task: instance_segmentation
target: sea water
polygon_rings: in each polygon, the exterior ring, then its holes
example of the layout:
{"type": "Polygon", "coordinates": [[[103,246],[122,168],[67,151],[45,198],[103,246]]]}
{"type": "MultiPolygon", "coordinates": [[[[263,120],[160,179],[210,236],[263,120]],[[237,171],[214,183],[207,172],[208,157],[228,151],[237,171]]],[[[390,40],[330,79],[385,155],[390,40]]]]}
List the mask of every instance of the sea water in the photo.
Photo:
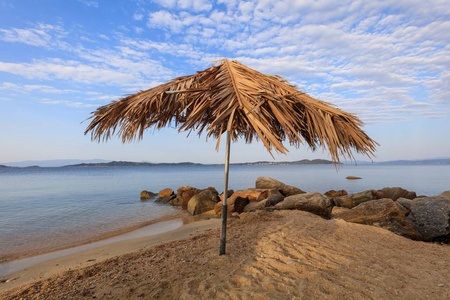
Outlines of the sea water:
{"type": "MultiPolygon", "coordinates": [[[[172,166],[130,167],[73,167],[51,168],[0,168],[0,259],[13,255],[48,251],[84,242],[109,233],[136,226],[162,217],[179,214],[179,209],[171,206],[156,203],[152,200],[140,202],[140,190],[157,191],[169,187],[175,190],[180,186],[187,185],[199,188],[214,187],[221,193],[223,189],[224,169],[222,165],[176,165],[172,166]]],[[[236,190],[253,187],[258,176],[268,176],[310,192],[325,192],[332,189],[345,189],[349,194],[369,189],[378,189],[397,186],[414,191],[419,195],[437,195],[450,188],[450,165],[372,165],[344,165],[337,172],[333,165],[231,165],[230,170],[229,188],[236,190]],[[344,178],[349,175],[361,177],[361,180],[348,180],[344,178]]]]}

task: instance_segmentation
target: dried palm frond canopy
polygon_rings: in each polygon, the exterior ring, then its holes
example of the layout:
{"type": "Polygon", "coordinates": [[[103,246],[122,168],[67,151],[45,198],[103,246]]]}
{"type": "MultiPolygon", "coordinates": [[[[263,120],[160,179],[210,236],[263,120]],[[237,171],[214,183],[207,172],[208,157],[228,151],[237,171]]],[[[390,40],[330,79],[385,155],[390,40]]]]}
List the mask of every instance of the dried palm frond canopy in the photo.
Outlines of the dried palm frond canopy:
{"type": "Polygon", "coordinates": [[[224,132],[229,132],[233,141],[241,138],[249,144],[254,139],[260,139],[268,151],[288,152],[282,141],[287,141],[292,145],[298,147],[304,142],[314,151],[319,147],[328,148],[333,162],[340,163],[339,157],[354,159],[352,149],[369,157],[373,156],[377,143],[373,140],[360,128],[363,124],[356,116],[336,108],[326,102],[315,99],[299,90],[279,76],[265,75],[238,62],[224,59],[220,64],[199,72],[193,75],[176,78],[169,82],[126,97],[99,108],[93,112],[92,120],[85,133],[91,132],[93,139],[99,141],[108,139],[116,133],[124,142],[142,138],[145,129],[151,127],[158,129],[168,126],[175,126],[181,131],[196,131],[199,135],[206,131],[207,137],[217,138],[217,150],[220,143],[220,138],[224,132]]]}
{"type": "MultiPolygon", "coordinates": [[[[93,113],[92,120],[85,133],[90,131],[94,140],[106,140],[115,134],[122,137],[123,142],[142,138],[146,128],[160,129],[166,126],[176,126],[181,131],[197,131],[199,135],[205,131],[208,137],[217,137],[217,150],[223,133],[227,132],[224,191],[228,191],[228,179],[230,151],[230,141],[242,138],[249,144],[254,139],[260,139],[269,152],[273,150],[283,153],[288,152],[282,141],[288,140],[290,144],[299,147],[304,141],[314,150],[318,147],[328,148],[334,163],[340,163],[339,155],[353,159],[352,149],[369,156],[373,156],[377,143],[367,136],[360,128],[362,122],[355,116],[333,107],[328,103],[313,98],[297,89],[281,77],[262,74],[237,62],[224,59],[222,63],[190,76],[178,77],[167,83],[129,96],[99,108],[93,113]]],[[[227,193],[224,192],[222,210],[222,228],[220,242],[220,255],[225,254],[227,213],[227,193]]]]}

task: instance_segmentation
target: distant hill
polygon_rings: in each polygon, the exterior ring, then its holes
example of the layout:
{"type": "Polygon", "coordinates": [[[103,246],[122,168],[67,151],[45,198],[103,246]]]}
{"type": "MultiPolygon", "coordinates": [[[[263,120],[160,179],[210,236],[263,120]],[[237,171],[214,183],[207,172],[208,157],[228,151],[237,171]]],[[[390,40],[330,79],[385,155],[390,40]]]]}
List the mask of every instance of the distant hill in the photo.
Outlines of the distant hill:
{"type": "Polygon", "coordinates": [[[102,163],[85,163],[63,166],[66,167],[113,167],[122,166],[120,167],[127,166],[161,166],[182,165],[201,165],[201,164],[189,162],[171,163],[156,163],[140,162],[118,161],[110,161],[112,162],[102,163]]]}
{"type": "Polygon", "coordinates": [[[262,161],[256,162],[238,163],[232,164],[235,165],[301,165],[322,164],[333,164],[333,162],[329,160],[320,159],[316,159],[312,160],[304,159],[305,160],[293,161],[290,162],[286,161],[280,162],[262,161]]]}
{"type": "Polygon", "coordinates": [[[59,167],[72,164],[83,163],[96,163],[109,162],[109,160],[92,159],[90,160],[68,159],[60,159],[58,160],[33,160],[14,162],[2,163],[2,164],[7,166],[8,167],[28,167],[32,166],[45,167],[59,167]]]}
{"type": "Polygon", "coordinates": [[[8,166],[2,165],[0,165],[0,168],[8,168],[8,166]]]}
{"type": "Polygon", "coordinates": [[[442,159],[434,159],[414,160],[397,160],[393,161],[377,162],[377,164],[388,165],[450,165],[450,158],[446,158],[442,159]]]}

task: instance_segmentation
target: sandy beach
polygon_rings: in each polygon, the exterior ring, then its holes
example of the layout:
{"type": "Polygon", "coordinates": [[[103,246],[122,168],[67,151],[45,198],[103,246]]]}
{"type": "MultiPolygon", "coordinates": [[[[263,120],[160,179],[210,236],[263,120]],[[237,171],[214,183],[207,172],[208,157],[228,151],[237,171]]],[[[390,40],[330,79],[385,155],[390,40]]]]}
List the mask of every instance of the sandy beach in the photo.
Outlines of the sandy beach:
{"type": "Polygon", "coordinates": [[[231,219],[229,223],[227,255],[218,256],[220,220],[213,219],[190,223],[176,230],[155,236],[126,241],[40,264],[26,270],[9,275],[0,285],[2,299],[214,299],[428,299],[448,299],[450,295],[450,268],[448,264],[450,257],[449,246],[415,241],[401,237],[381,228],[350,223],[340,220],[327,220],[303,211],[261,211],[241,214],[239,219],[231,219]]]}

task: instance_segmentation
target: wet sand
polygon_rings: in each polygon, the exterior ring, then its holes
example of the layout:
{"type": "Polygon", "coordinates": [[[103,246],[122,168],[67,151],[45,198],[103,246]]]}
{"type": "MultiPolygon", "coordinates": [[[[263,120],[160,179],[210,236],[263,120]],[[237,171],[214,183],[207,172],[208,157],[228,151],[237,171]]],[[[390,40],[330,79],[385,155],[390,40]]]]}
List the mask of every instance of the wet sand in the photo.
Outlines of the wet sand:
{"type": "MultiPolygon", "coordinates": [[[[88,244],[122,235],[159,222],[181,218],[184,223],[192,222],[192,217],[185,212],[181,212],[178,214],[170,215],[161,217],[137,224],[108,232],[88,238],[79,240],[78,242],[64,241],[56,240],[58,241],[52,241],[51,246],[42,246],[48,244],[43,242],[43,245],[29,245],[29,248],[22,248],[20,252],[6,254],[0,254],[0,264],[11,261],[50,253],[55,251],[59,251],[88,244]],[[61,246],[54,246],[59,245],[61,246]]],[[[2,274],[0,270],[0,277],[2,274]]]]}
{"type": "Polygon", "coordinates": [[[6,275],[0,276],[0,293],[4,291],[27,283],[46,278],[72,270],[83,268],[123,254],[145,249],[152,246],[189,237],[197,232],[212,228],[216,228],[220,226],[220,220],[215,218],[208,220],[192,221],[185,224],[179,219],[162,222],[150,225],[148,227],[109,239],[60,251],[58,251],[25,259],[12,262],[2,270],[6,275]],[[21,270],[15,272],[16,268],[21,270]]]}
{"type": "Polygon", "coordinates": [[[1,284],[0,299],[93,299],[258,299],[449,299],[450,255],[449,246],[409,240],[381,228],[349,223],[342,220],[326,220],[303,211],[284,211],[262,212],[243,213],[240,219],[231,219],[228,231],[227,255],[218,256],[220,225],[220,220],[214,219],[191,223],[176,230],[151,239],[137,239],[134,243],[122,242],[71,256],[72,262],[66,264],[62,261],[47,262],[21,273],[10,274],[20,278],[1,284]],[[32,276],[27,280],[22,280],[25,273],[32,276]]]}

